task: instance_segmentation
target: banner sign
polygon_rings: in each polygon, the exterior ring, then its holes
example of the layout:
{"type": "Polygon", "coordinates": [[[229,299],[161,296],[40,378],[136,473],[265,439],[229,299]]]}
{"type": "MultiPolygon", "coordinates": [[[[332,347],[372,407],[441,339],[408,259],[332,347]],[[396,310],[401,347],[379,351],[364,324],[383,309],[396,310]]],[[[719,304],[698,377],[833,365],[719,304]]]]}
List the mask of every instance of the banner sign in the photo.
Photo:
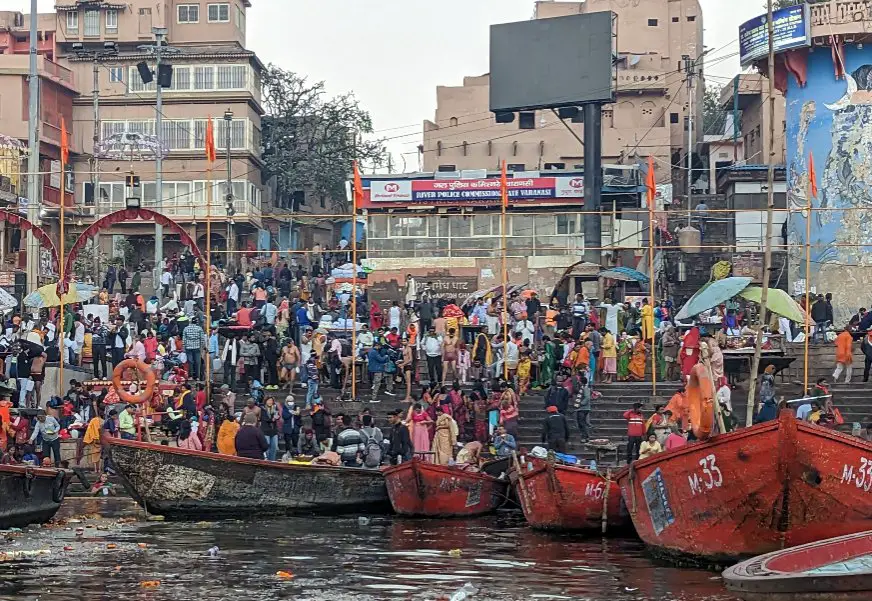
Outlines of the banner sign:
{"type": "MultiPolygon", "coordinates": [[[[776,54],[790,49],[811,46],[811,40],[809,6],[806,2],[798,5],[786,7],[773,12],[774,50],[776,54]]],[[[767,14],[765,14],[743,23],[739,28],[740,62],[743,67],[767,56],[769,43],[767,14]]]]}
{"type": "MultiPolygon", "coordinates": [[[[501,187],[499,178],[485,179],[445,180],[413,180],[397,181],[371,180],[368,201],[369,206],[375,207],[384,203],[457,204],[498,204],[501,199],[501,187]]],[[[584,176],[566,177],[512,178],[507,179],[509,202],[532,201],[547,199],[569,199],[581,202],[584,195],[584,176]]]]}

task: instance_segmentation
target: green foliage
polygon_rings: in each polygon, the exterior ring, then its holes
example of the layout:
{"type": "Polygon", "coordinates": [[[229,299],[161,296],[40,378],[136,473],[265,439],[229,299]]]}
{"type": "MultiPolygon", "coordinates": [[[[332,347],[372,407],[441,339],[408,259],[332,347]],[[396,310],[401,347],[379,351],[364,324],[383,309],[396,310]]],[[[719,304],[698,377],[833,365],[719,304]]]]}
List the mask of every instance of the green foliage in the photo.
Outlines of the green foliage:
{"type": "Polygon", "coordinates": [[[270,65],[262,75],[263,102],[266,114],[262,120],[266,177],[277,177],[279,196],[288,197],[296,191],[303,191],[315,197],[324,196],[332,200],[334,210],[346,212],[346,182],[351,178],[353,161],[357,160],[362,168],[372,169],[385,165],[387,154],[382,140],[368,140],[364,137],[373,132],[372,120],[368,111],[363,108],[352,92],[327,98],[324,82],[313,82],[295,73],[270,65]]]}
{"type": "Polygon", "coordinates": [[[117,237],[114,246],[114,258],[109,262],[117,265],[132,266],[135,253],[135,250],[131,242],[125,237],[117,237]]]}
{"type": "Polygon", "coordinates": [[[703,102],[703,129],[704,135],[723,135],[726,123],[726,113],[719,104],[721,92],[721,87],[707,82],[703,102]]]}

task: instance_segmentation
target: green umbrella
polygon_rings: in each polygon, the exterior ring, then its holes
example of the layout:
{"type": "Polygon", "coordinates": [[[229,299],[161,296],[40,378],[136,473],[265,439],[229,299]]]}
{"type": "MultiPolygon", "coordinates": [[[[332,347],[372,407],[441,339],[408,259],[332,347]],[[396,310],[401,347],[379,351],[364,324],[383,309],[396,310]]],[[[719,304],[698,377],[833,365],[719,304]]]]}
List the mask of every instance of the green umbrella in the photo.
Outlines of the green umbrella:
{"type": "MultiPolygon", "coordinates": [[[[793,300],[788,293],[783,290],[771,288],[768,290],[767,305],[767,309],[777,314],[785,317],[795,322],[804,323],[806,315],[801,306],[793,300]]],[[[753,302],[760,303],[762,296],[762,287],[756,286],[749,286],[739,293],[745,299],[753,302]]]]}
{"type": "Polygon", "coordinates": [[[729,277],[708,283],[695,293],[680,310],[675,319],[684,320],[715,307],[738,294],[751,283],[751,277],[729,277]]]}

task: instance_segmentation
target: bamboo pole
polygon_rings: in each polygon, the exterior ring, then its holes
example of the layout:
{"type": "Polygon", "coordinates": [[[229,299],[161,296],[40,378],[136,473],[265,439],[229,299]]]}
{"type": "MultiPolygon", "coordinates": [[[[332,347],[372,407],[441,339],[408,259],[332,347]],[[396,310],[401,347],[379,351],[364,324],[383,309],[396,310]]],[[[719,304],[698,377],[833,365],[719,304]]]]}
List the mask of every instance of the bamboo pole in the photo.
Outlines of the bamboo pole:
{"type": "MultiPolygon", "coordinates": [[[[207,195],[206,218],[206,242],[207,246],[206,253],[205,301],[206,323],[205,329],[207,342],[206,344],[205,365],[205,387],[207,403],[211,404],[211,393],[212,363],[210,353],[211,323],[212,325],[211,313],[211,206],[214,196],[211,192],[207,195]]],[[[207,190],[211,191],[213,174],[212,163],[210,162],[207,172],[207,190]]]]}
{"type": "Polygon", "coordinates": [[[503,372],[504,378],[507,382],[509,378],[509,370],[507,360],[508,345],[509,341],[508,334],[508,303],[507,288],[508,290],[506,225],[507,217],[508,193],[506,181],[507,175],[506,168],[506,161],[503,160],[501,166],[501,268],[502,292],[503,308],[502,306],[503,335],[503,372]]]}
{"type": "MultiPolygon", "coordinates": [[[[648,199],[649,243],[648,253],[649,283],[650,300],[652,313],[652,326],[653,324],[653,314],[655,303],[655,293],[654,254],[654,216],[653,199],[648,199]]],[[[651,358],[652,380],[652,394],[657,395],[657,363],[656,358],[655,335],[652,327],[651,334],[651,358]]]]}
{"type": "Polygon", "coordinates": [[[812,209],[812,199],[811,190],[809,190],[806,212],[806,222],[805,255],[806,262],[805,271],[805,304],[804,329],[805,333],[804,348],[804,383],[803,394],[807,394],[809,389],[809,357],[810,319],[810,268],[811,248],[810,244],[812,209]]]}
{"type": "Polygon", "coordinates": [[[356,345],[357,339],[356,335],[357,297],[357,264],[358,260],[357,241],[357,195],[358,193],[355,182],[355,188],[352,192],[352,222],[351,226],[352,268],[353,272],[352,279],[351,308],[352,332],[351,354],[351,396],[352,400],[356,400],[357,396],[356,370],[357,352],[356,345]]]}
{"type": "Polygon", "coordinates": [[[774,88],[775,68],[773,9],[773,0],[767,0],[768,61],[769,111],[769,147],[768,170],[767,226],[764,233],[765,239],[764,264],[762,282],[762,288],[754,355],[752,364],[747,403],[746,426],[752,426],[760,359],[762,348],[763,331],[766,320],[770,273],[771,269],[772,253],[771,231],[773,222],[774,194],[774,168],[775,148],[774,144],[775,130],[775,92],[774,88]]]}
{"type": "MultiPolygon", "coordinates": [[[[65,257],[65,212],[64,208],[65,192],[65,172],[66,166],[65,153],[62,149],[60,161],[60,181],[59,226],[60,235],[59,250],[59,261],[60,291],[59,300],[60,304],[59,315],[59,343],[60,357],[58,375],[58,396],[63,397],[65,393],[64,388],[64,361],[66,353],[66,334],[64,326],[64,296],[63,292],[66,288],[65,257]]],[[[36,252],[36,249],[29,248],[27,252],[36,252]]]]}

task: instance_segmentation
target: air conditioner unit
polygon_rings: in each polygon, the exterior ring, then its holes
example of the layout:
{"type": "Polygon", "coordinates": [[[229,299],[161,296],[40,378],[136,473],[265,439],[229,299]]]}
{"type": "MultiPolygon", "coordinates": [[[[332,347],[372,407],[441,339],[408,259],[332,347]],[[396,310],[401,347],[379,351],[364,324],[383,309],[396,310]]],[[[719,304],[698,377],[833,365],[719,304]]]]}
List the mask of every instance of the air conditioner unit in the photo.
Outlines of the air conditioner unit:
{"type": "Polygon", "coordinates": [[[471,170],[461,170],[460,175],[461,179],[486,179],[488,174],[487,169],[473,169],[471,170]]]}
{"type": "Polygon", "coordinates": [[[95,216],[96,212],[96,206],[80,206],[81,215],[84,217],[91,217],[95,216]]]}

